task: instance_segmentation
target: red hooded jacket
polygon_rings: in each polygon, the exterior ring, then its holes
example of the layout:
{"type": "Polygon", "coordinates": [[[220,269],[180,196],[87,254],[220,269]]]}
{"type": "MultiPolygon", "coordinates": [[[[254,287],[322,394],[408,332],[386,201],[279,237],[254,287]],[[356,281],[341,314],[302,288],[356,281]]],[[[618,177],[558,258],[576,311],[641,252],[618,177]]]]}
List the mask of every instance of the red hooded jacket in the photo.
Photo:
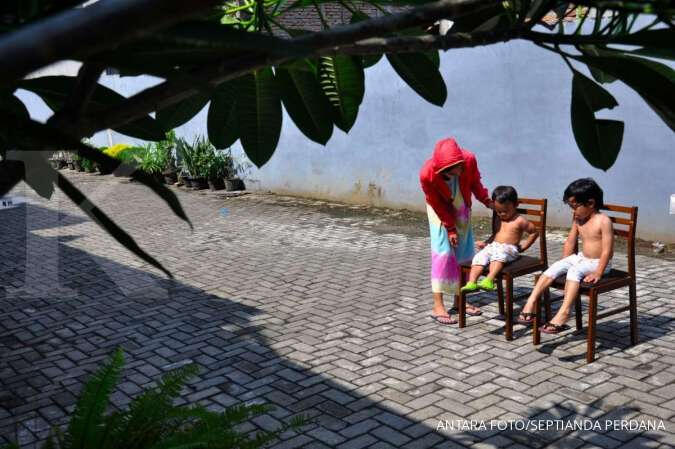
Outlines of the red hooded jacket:
{"type": "Polygon", "coordinates": [[[490,200],[487,189],[482,185],[476,159],[473,153],[460,148],[453,138],[448,138],[439,141],[435,147],[432,157],[425,162],[420,172],[420,182],[426,198],[426,202],[430,205],[449,232],[456,232],[455,225],[455,216],[452,196],[446,181],[440,173],[444,169],[459,162],[464,162],[464,170],[459,177],[459,187],[467,207],[471,207],[471,192],[475,195],[477,199],[487,206],[490,200]]]}

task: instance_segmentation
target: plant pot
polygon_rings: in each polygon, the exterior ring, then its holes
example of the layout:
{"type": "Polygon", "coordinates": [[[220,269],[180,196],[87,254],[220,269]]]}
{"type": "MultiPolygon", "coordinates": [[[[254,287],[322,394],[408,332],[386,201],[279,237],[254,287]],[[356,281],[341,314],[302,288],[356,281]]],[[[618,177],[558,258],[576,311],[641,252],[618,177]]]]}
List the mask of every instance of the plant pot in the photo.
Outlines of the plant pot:
{"type": "Polygon", "coordinates": [[[84,169],[79,161],[75,161],[73,162],[74,166],[74,169],[79,172],[83,172],[84,170],[84,169]]]}
{"type": "Polygon", "coordinates": [[[191,184],[192,188],[196,190],[200,190],[208,188],[208,183],[206,179],[207,178],[195,177],[191,179],[191,184]]]}
{"type": "Polygon", "coordinates": [[[219,190],[223,190],[225,188],[224,181],[222,178],[217,178],[213,179],[209,179],[208,181],[209,189],[213,191],[219,190]]]}
{"type": "Polygon", "coordinates": [[[100,165],[97,165],[97,168],[101,175],[107,175],[111,174],[111,170],[107,169],[100,165]]]}
{"type": "Polygon", "coordinates": [[[64,160],[57,160],[57,169],[62,169],[66,167],[67,165],[66,161],[64,160]]]}
{"type": "Polygon", "coordinates": [[[224,179],[225,187],[226,191],[234,191],[245,190],[245,186],[243,180],[242,180],[238,178],[234,178],[230,179],[224,179]]]}
{"type": "Polygon", "coordinates": [[[90,165],[91,166],[86,167],[85,171],[88,173],[94,173],[96,172],[96,168],[94,166],[90,165]]]}
{"type": "Polygon", "coordinates": [[[74,162],[67,162],[67,165],[68,169],[74,170],[75,169],[74,164],[74,162]]]}

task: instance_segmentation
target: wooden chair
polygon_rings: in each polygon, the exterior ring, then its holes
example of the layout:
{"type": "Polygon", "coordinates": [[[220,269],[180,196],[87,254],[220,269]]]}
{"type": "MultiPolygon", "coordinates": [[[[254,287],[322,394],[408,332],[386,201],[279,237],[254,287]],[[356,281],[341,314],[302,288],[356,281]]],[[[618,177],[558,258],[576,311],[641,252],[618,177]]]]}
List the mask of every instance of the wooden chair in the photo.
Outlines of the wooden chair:
{"type": "MultiPolygon", "coordinates": [[[[625,238],[627,242],[627,258],[628,272],[613,269],[596,283],[592,284],[581,282],[580,287],[580,292],[575,301],[575,314],[577,331],[582,330],[582,319],[581,294],[589,297],[586,359],[588,364],[595,360],[596,323],[598,319],[626,311],[630,311],[630,329],[631,345],[637,344],[638,340],[637,306],[636,299],[635,246],[635,238],[638,208],[605,204],[602,209],[617,214],[610,216],[614,226],[614,235],[625,238]],[[597,310],[598,294],[624,287],[629,287],[629,305],[609,310],[598,315],[597,310]],[[617,229],[617,225],[624,226],[628,229],[617,229]]],[[[533,325],[533,343],[536,345],[540,344],[541,334],[540,327],[541,321],[540,298],[536,298],[535,307],[536,316],[533,325]]],[[[543,293],[546,317],[546,321],[551,320],[551,301],[549,288],[543,293]]],[[[552,287],[560,290],[564,290],[566,278],[563,274],[555,280],[552,287]]],[[[574,248],[574,253],[578,252],[578,240],[574,248]]]]}
{"type": "MultiPolygon", "coordinates": [[[[500,314],[505,317],[505,336],[507,340],[513,340],[513,282],[515,278],[536,272],[545,270],[548,266],[546,240],[546,227],[547,199],[539,199],[519,198],[519,206],[517,210],[521,214],[531,216],[536,218],[527,217],[537,228],[540,251],[539,257],[521,255],[517,260],[506,264],[495,280],[497,287],[500,314]],[[506,279],[506,302],[504,298],[503,279],[506,279]]],[[[459,321],[459,327],[463,328],[466,324],[466,293],[461,291],[457,298],[459,321]]],[[[465,284],[471,269],[471,260],[460,262],[460,286],[465,284]]],[[[497,229],[499,222],[497,215],[493,211],[492,224],[493,234],[497,229]]],[[[485,276],[488,272],[489,266],[482,271],[485,276]]]]}

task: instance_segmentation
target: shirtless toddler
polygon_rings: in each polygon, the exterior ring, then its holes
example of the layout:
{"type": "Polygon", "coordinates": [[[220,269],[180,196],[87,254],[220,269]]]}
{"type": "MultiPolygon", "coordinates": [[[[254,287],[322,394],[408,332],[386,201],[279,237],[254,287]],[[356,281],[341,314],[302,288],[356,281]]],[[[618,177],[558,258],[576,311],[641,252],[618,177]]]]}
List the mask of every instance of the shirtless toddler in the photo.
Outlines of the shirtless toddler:
{"type": "Polygon", "coordinates": [[[583,178],[572,182],[564,192],[563,200],[573,211],[573,224],[565,243],[563,252],[564,258],[550,266],[539,279],[517,321],[522,324],[529,324],[533,322],[535,315],[533,310],[535,301],[553,282],[556,278],[566,273],[566,279],[563,303],[554,317],[540,330],[545,333],[556,334],[568,328],[565,324],[569,316],[571,307],[578,294],[580,282],[595,283],[604,275],[610,271],[613,254],[613,229],[611,219],[599,211],[603,204],[603,191],[591,178],[583,178]],[[574,248],[579,236],[582,241],[582,251],[574,255],[574,248]]]}
{"type": "Polygon", "coordinates": [[[510,186],[499,186],[492,192],[492,198],[494,202],[494,210],[500,220],[496,232],[485,242],[476,242],[476,246],[482,249],[474,256],[468,282],[461,290],[465,292],[475,291],[479,288],[490,291],[496,288],[494,280],[505,264],[517,259],[520,253],[529,248],[539,236],[535,226],[525,218],[519,215],[517,210],[518,198],[516,190],[510,186]],[[481,282],[476,282],[483,270],[489,264],[489,273],[481,282]],[[526,231],[529,235],[527,239],[521,246],[521,238],[526,231]]]}

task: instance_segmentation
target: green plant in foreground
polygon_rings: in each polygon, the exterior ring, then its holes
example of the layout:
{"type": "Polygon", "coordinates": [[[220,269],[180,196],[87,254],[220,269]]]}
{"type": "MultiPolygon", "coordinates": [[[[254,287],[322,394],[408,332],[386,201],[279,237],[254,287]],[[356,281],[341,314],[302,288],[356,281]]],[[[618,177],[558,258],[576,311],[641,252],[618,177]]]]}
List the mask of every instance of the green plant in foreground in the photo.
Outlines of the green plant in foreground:
{"type": "MultiPolygon", "coordinates": [[[[66,429],[53,428],[48,439],[43,445],[42,449],[178,449],[259,448],[276,439],[284,431],[297,429],[306,423],[305,417],[296,417],[288,424],[274,431],[261,431],[244,435],[235,428],[238,424],[272,410],[270,406],[259,404],[234,406],[219,412],[211,411],[200,405],[174,406],[174,402],[187,380],[196,375],[199,369],[195,364],[187,365],[165,374],[156,387],[145,392],[133,399],[126,410],[105,414],[111,394],[119,379],[124,362],[122,349],[117,349],[110,358],[89,380],[84,387],[66,429]]],[[[15,444],[10,444],[3,449],[20,448],[15,444]]]]}

